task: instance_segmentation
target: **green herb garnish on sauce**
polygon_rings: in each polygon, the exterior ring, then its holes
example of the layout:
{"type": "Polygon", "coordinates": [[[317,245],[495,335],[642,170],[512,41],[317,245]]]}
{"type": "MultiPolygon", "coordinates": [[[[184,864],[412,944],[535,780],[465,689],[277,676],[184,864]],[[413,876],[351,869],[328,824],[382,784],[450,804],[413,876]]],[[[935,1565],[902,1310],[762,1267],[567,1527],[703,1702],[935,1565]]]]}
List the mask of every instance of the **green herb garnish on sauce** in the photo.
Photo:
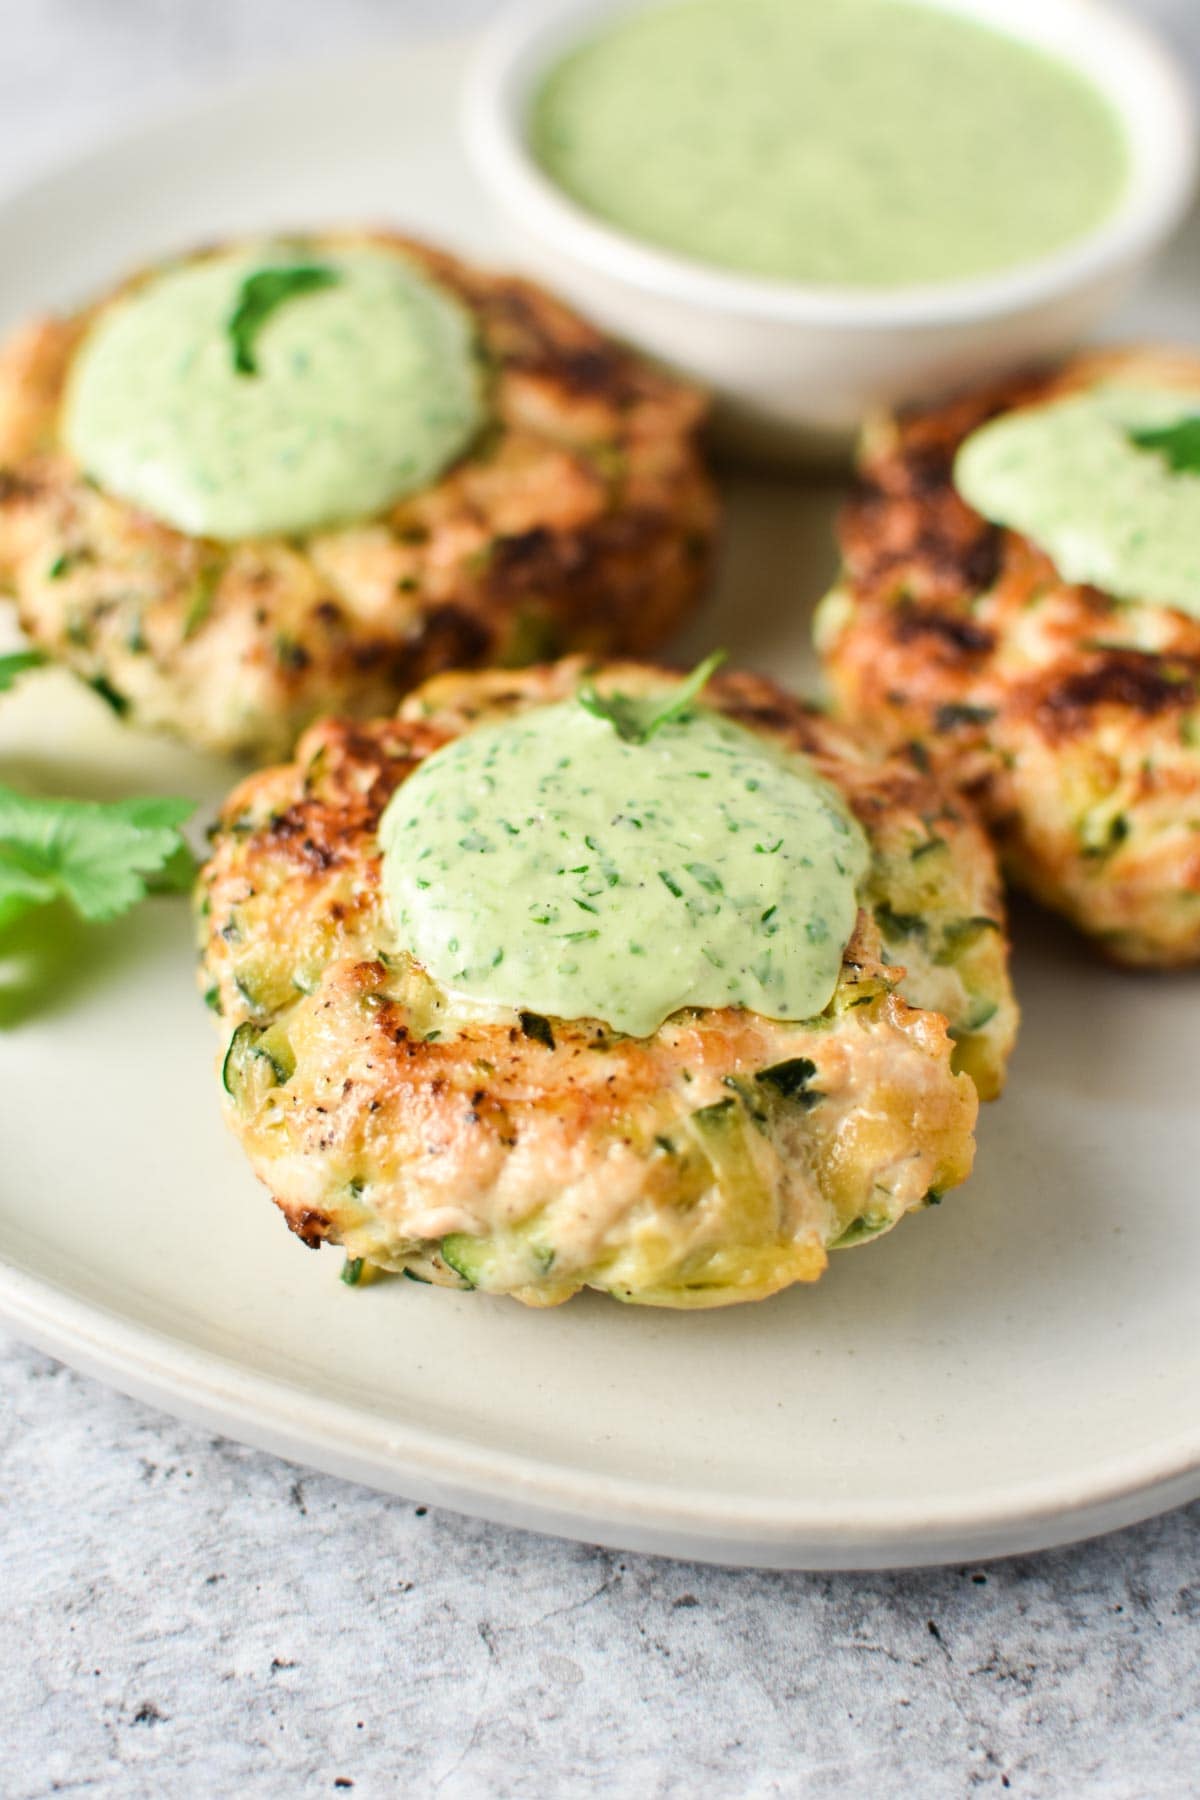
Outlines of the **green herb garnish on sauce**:
{"type": "Polygon", "coordinates": [[[258,366],[255,356],[255,341],[270,315],[286,302],[300,295],[331,287],[341,279],[338,271],[326,265],[303,263],[294,265],[262,268],[249,275],[242,284],[236,305],[229,319],[228,330],[232,345],[234,369],[241,375],[258,375],[258,366]]]}
{"type": "Polygon", "coordinates": [[[635,744],[645,744],[664,726],[682,718],[697,699],[715,671],[726,659],[726,652],[719,650],[709,655],[665,700],[662,696],[639,698],[616,694],[601,696],[590,682],[581,685],[576,696],[580,704],[590,713],[609,722],[623,741],[635,744]]]}
{"type": "Polygon", "coordinates": [[[1128,433],[1131,443],[1137,448],[1159,453],[1174,473],[1200,474],[1200,414],[1192,414],[1166,425],[1133,430],[1128,433]]]}

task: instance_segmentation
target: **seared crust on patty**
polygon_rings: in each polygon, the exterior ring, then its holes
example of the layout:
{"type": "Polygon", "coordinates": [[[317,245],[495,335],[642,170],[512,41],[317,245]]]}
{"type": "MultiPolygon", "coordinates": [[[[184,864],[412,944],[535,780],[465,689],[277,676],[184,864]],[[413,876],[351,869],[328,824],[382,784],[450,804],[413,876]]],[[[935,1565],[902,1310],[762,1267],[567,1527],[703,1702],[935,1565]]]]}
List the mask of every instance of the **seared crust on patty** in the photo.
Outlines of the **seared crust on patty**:
{"type": "Polygon", "coordinates": [[[818,614],[818,641],[842,714],[884,746],[903,746],[967,790],[978,802],[1014,880],[1087,932],[1115,959],[1138,964],[1180,965],[1200,958],[1200,621],[1162,606],[1124,603],[1094,587],[1070,585],[1028,538],[991,525],[962,500],[953,483],[954,455],[970,432],[1002,413],[1113,379],[1179,388],[1200,397],[1200,359],[1182,352],[1115,350],[1081,355],[1057,371],[1032,374],[972,392],[945,405],[879,421],[864,435],[858,488],[841,516],[844,573],[818,614]]]}
{"type": "MultiPolygon", "coordinates": [[[[587,1284],[636,1302],[704,1307],[759,1297],[822,1272],[828,1248],[880,1233],[969,1173],[978,1093],[998,1090],[1016,1025],[998,873],[987,839],[968,810],[902,761],[880,762],[820,715],[756,676],[717,676],[705,701],[749,729],[809,755],[846,798],[867,832],[874,856],[835,997],[820,1019],[787,1025],[738,1008],[679,1011],[648,1039],[627,1038],[599,1022],[481,1011],[442,992],[395,942],[384,907],[377,828],[388,798],[425,756],[477,724],[570,696],[588,666],[574,659],[521,674],[445,675],[410,698],[397,718],[365,725],[326,719],[303,736],[294,763],[252,776],[227,801],[201,883],[203,980],[223,1030],[227,1119],[294,1230],[308,1243],[341,1242],[351,1256],[439,1283],[511,1293],[530,1304],[553,1304],[587,1284]]],[[[671,677],[645,665],[612,665],[591,673],[602,688],[653,692],[671,677]]]]}
{"type": "Polygon", "coordinates": [[[640,654],[656,649],[687,614],[708,573],[717,506],[696,445],[704,409],[698,394],[652,368],[529,282],[486,272],[391,233],[346,233],[306,239],[310,251],[370,242],[403,253],[462,302],[474,318],[490,385],[491,425],[437,483],[363,523],[298,538],[261,538],[226,544],[188,537],[98,489],[65,451],[57,433],[60,404],[75,348],[98,313],[155,273],[150,270],[83,314],[29,324],[0,353],[0,579],[17,593],[23,626],[39,646],[69,664],[137,722],[213,749],[265,756],[287,753],[303,725],[325,709],[372,717],[436,672],[451,667],[521,664],[569,649],[640,654]]]}

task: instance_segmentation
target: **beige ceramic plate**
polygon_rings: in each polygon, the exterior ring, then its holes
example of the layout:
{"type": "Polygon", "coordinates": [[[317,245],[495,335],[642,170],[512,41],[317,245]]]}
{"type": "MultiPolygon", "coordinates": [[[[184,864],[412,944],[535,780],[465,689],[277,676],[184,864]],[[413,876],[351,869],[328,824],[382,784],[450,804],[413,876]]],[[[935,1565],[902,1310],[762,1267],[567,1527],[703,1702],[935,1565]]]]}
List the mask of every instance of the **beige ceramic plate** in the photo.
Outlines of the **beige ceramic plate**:
{"type": "MultiPolygon", "coordinates": [[[[653,1314],[586,1297],[550,1314],[393,1281],[356,1292],[339,1285],[337,1252],[311,1255],[285,1232],[218,1120],[212,1023],[194,995],[186,909],[164,900],[105,933],[79,933],[74,977],[44,981],[34,1012],[12,978],[24,944],[6,939],[0,971],[0,1314],[27,1338],[129,1390],[244,1439],[399,1493],[585,1538],[733,1562],[826,1567],[932,1562],[1037,1547],[1120,1524],[1200,1492],[1200,1108],[1200,981],[1138,979],[1095,968],[1065,932],[1021,915],[1017,972],[1027,1020],[1009,1096],[983,1120],[978,1173],[969,1186],[878,1245],[841,1256],[819,1288],[716,1314],[653,1314]]],[[[233,95],[102,151],[0,206],[0,307],[4,321],[44,301],[68,301],[146,254],[233,229],[355,217],[392,218],[491,251],[488,221],[448,133],[462,51],[444,47],[372,56],[351,68],[233,95]]],[[[744,481],[734,488],[728,562],[719,599],[680,653],[722,641],[738,659],[805,683],[809,608],[828,574],[830,494],[744,481]]],[[[74,793],[185,789],[215,800],[229,771],[119,730],[90,696],[56,673],[36,677],[0,707],[0,775],[74,793]]],[[[1171,326],[1197,289],[1187,249],[1153,299],[1153,324],[1171,326]]]]}

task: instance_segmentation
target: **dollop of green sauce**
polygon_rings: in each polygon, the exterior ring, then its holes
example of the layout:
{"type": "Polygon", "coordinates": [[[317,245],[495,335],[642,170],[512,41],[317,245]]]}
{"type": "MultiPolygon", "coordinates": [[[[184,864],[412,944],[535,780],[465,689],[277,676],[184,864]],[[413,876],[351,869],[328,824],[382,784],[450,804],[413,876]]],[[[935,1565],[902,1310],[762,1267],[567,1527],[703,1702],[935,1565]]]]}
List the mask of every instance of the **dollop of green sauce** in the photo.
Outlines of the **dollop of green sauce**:
{"type": "Polygon", "coordinates": [[[742,272],[800,282],[885,288],[974,277],[1041,257],[1100,224],[1113,209],[1129,173],[1123,126],[1101,92],[1065,63],[967,18],[907,0],[680,0],[617,18],[552,68],[533,101],[528,124],[530,148],[548,175],[580,205],[626,232],[694,260],[742,272]]]}
{"type": "Polygon", "coordinates": [[[75,356],[61,426],[67,449],[102,488],[185,533],[226,540],[306,532],[370,517],[435,479],[467,446],[485,419],[485,401],[471,318],[463,307],[400,254],[375,246],[321,249],[271,243],[191,262],[156,275],[102,313],[75,356]]]}
{"type": "Polygon", "coordinates": [[[841,799],[803,756],[784,752],[713,712],[698,708],[665,723],[643,742],[631,742],[574,699],[472,731],[431,755],[397,791],[380,822],[384,886],[398,942],[447,990],[475,1001],[566,1019],[593,1018],[634,1037],[648,1036],[679,1008],[740,1005],[780,1021],[812,1018],[829,1004],[856,918],[858,884],[871,859],[864,833],[841,799]]]}
{"type": "Polygon", "coordinates": [[[1200,473],[1174,467],[1170,458],[1152,445],[1167,429],[1200,414],[1200,394],[1191,396],[1179,390],[1113,383],[1045,404],[1018,408],[977,429],[961,445],[953,470],[956,487],[970,506],[994,523],[1019,531],[1047,554],[1067,582],[1094,585],[1119,599],[1161,604],[1200,618],[1200,473]]]}

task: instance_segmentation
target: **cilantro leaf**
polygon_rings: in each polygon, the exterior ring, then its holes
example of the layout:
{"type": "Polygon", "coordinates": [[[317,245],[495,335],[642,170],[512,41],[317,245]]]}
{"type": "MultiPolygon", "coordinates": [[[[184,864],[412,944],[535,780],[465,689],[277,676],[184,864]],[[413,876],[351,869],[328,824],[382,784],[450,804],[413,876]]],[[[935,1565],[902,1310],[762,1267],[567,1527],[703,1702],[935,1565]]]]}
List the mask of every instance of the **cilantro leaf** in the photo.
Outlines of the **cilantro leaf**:
{"type": "Polygon", "coordinates": [[[110,803],[32,797],[0,785],[0,929],[32,908],[63,899],[88,921],[108,921],[130,908],[154,888],[177,890],[190,884],[196,866],[178,828],[195,809],[192,801],[169,797],[138,798],[110,803]]]}
{"type": "Polygon", "coordinates": [[[681,718],[698,698],[714,672],[726,659],[725,651],[717,651],[708,656],[668,697],[658,696],[642,698],[626,696],[618,693],[601,696],[590,682],[581,685],[576,696],[580,704],[593,715],[608,721],[623,741],[643,745],[665,725],[681,718]]]}
{"type": "Polygon", "coordinates": [[[37,650],[26,650],[0,656],[0,693],[7,691],[14,686],[18,678],[25,673],[44,664],[47,659],[37,650]]]}
{"type": "Polygon", "coordinates": [[[1128,436],[1135,447],[1158,453],[1167,463],[1172,472],[1200,474],[1200,414],[1191,414],[1165,426],[1143,428],[1129,431],[1128,436]]]}
{"type": "Polygon", "coordinates": [[[258,366],[255,356],[255,341],[267,319],[279,306],[298,295],[336,285],[342,277],[330,266],[308,263],[260,268],[243,281],[236,305],[227,322],[227,328],[232,344],[234,370],[241,375],[257,375],[258,366]]]}

